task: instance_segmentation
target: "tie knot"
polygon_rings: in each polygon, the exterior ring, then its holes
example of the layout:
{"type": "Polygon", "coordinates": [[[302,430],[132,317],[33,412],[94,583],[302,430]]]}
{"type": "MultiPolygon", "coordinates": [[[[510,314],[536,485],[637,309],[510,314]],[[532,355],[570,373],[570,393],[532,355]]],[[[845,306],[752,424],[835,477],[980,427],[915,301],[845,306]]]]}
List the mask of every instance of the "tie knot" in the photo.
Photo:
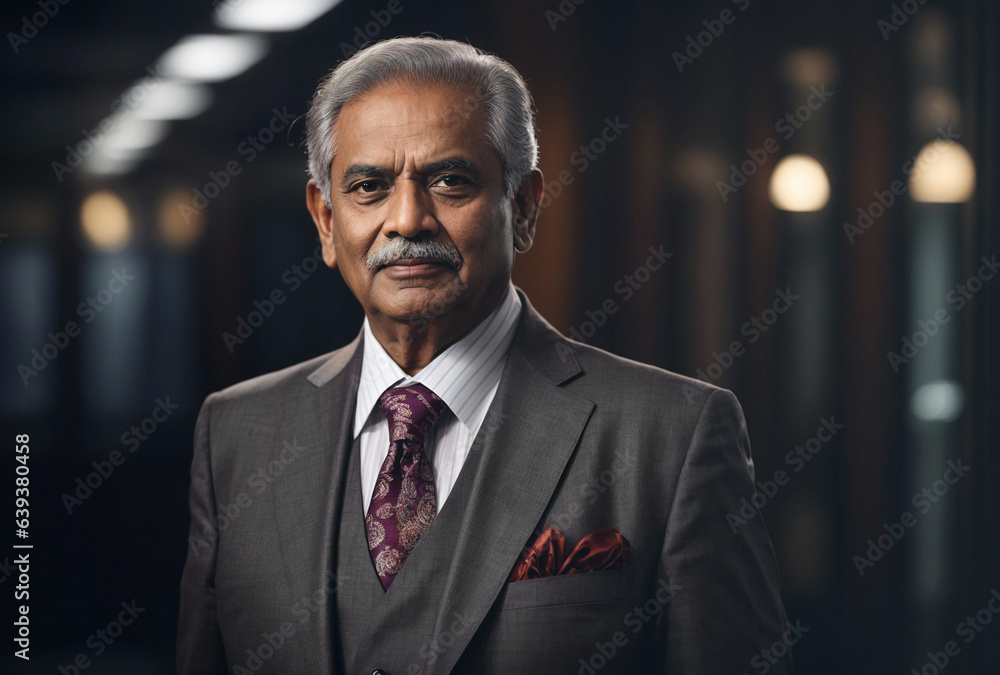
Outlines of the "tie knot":
{"type": "Polygon", "coordinates": [[[394,442],[405,439],[423,443],[426,435],[434,425],[447,406],[445,402],[424,385],[414,383],[413,385],[388,390],[379,397],[379,403],[386,415],[389,425],[390,441],[394,442]]]}

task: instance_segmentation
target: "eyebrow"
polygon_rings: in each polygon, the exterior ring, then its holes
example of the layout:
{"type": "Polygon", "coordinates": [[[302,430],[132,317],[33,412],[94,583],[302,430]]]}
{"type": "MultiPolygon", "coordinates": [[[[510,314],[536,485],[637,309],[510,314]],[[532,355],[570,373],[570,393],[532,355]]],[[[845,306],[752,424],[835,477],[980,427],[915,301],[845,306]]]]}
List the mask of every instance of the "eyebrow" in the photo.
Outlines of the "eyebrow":
{"type": "MultiPolygon", "coordinates": [[[[420,170],[420,174],[433,174],[452,171],[460,171],[470,175],[474,180],[482,180],[482,173],[474,162],[464,157],[459,156],[444,159],[425,166],[420,170]]],[[[356,178],[376,178],[391,179],[394,175],[394,171],[386,167],[357,163],[346,168],[340,184],[345,185],[356,178]]]]}
{"type": "Polygon", "coordinates": [[[422,173],[427,174],[432,174],[451,171],[460,171],[468,174],[477,179],[481,178],[481,172],[475,164],[469,159],[462,157],[449,158],[430,164],[423,169],[422,173]]]}
{"type": "Polygon", "coordinates": [[[345,185],[350,181],[357,178],[369,178],[376,177],[388,179],[392,177],[392,171],[387,168],[364,164],[352,164],[345,172],[342,179],[341,184],[345,185]]]}

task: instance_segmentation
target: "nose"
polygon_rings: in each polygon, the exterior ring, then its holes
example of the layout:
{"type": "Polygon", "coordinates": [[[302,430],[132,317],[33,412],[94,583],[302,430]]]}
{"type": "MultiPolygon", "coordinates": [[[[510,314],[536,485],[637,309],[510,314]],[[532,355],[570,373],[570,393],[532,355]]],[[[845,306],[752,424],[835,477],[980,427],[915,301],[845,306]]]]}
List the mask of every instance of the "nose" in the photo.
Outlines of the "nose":
{"type": "Polygon", "coordinates": [[[406,238],[415,238],[419,236],[432,237],[438,233],[439,224],[433,211],[433,201],[428,193],[417,181],[401,180],[396,185],[388,201],[388,210],[382,229],[383,235],[389,238],[393,236],[402,236],[406,238]]]}

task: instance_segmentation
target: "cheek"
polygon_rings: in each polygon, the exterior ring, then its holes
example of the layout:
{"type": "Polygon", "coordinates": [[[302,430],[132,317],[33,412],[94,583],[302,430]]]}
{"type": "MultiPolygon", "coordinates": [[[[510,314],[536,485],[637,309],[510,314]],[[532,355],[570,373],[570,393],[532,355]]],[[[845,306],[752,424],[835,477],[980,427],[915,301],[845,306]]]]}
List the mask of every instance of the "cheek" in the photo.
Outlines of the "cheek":
{"type": "Polygon", "coordinates": [[[503,204],[497,204],[488,209],[484,209],[477,220],[477,224],[474,230],[476,242],[481,250],[493,260],[500,262],[504,260],[506,250],[513,246],[513,232],[509,220],[509,215],[505,213],[503,204]]]}
{"type": "Polygon", "coordinates": [[[332,222],[333,230],[332,237],[337,250],[338,264],[344,267],[351,267],[364,268],[367,256],[370,252],[371,242],[364,225],[364,221],[355,215],[340,215],[332,222]],[[344,225],[351,222],[350,226],[344,225]]]}

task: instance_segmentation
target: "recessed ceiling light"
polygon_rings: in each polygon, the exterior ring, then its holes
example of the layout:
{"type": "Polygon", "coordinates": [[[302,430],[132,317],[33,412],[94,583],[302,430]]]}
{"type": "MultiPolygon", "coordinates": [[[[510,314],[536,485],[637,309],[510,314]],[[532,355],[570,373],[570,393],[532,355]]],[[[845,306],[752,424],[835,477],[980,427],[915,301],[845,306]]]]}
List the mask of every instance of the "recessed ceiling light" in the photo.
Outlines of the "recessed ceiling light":
{"type": "Polygon", "coordinates": [[[132,112],[137,119],[152,120],[169,120],[190,119],[200,114],[209,107],[212,101],[212,93],[208,86],[196,83],[164,80],[147,87],[141,84],[134,86],[126,96],[132,96],[134,100],[139,101],[132,112]]]}
{"type": "Polygon", "coordinates": [[[183,38],[163,55],[158,64],[160,69],[168,75],[175,78],[209,82],[223,81],[239,75],[263,58],[268,48],[268,41],[262,37],[254,35],[191,35],[183,38]]]}
{"type": "Polygon", "coordinates": [[[215,22],[220,27],[233,30],[247,30],[267,32],[290,31],[299,29],[309,24],[339,4],[342,0],[229,0],[219,5],[215,13],[215,22]]]}

